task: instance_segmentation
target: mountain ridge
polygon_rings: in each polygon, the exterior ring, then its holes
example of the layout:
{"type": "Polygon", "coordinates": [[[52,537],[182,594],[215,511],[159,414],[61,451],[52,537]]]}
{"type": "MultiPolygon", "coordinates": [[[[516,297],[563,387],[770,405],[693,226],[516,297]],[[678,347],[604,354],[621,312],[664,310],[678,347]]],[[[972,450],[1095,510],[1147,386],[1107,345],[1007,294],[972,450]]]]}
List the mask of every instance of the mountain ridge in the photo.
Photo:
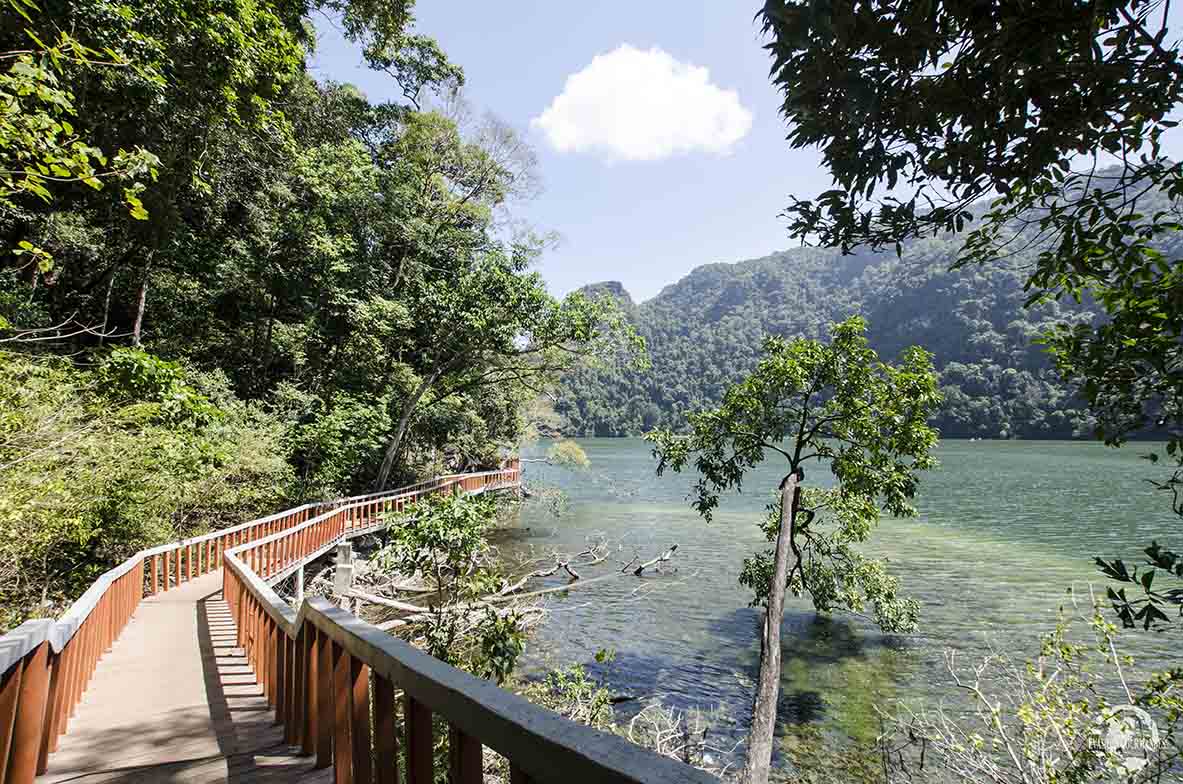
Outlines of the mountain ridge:
{"type": "Polygon", "coordinates": [[[890,360],[908,345],[918,344],[933,352],[946,400],[934,423],[949,437],[1024,437],[1061,438],[1087,435],[1093,424],[1086,410],[1057,376],[1048,357],[1033,341],[1053,322],[1092,320],[1098,311],[1088,303],[1052,302],[1025,308],[1023,263],[1006,267],[950,270],[962,238],[952,236],[908,242],[901,254],[861,250],[845,256],[831,250],[802,247],[730,263],[720,262],[700,265],[650,299],[637,304],[619,280],[585,285],[584,292],[614,297],[648,344],[651,366],[642,372],[619,366],[581,367],[563,378],[554,405],[566,435],[634,436],[656,426],[681,427],[687,412],[717,403],[726,387],[743,377],[757,363],[763,336],[771,334],[825,339],[829,324],[858,312],[868,319],[870,344],[890,360]]]}

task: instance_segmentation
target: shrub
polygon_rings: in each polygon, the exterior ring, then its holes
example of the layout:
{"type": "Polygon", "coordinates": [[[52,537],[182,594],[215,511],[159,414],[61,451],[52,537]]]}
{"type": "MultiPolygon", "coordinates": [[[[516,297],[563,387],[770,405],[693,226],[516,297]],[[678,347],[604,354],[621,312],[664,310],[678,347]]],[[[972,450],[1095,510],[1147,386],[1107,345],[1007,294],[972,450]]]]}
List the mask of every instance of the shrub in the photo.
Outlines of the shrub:
{"type": "Polygon", "coordinates": [[[101,573],[141,548],[241,522],[284,503],[291,481],[280,424],[258,407],[235,400],[224,377],[194,375],[140,351],[117,349],[89,370],[62,359],[0,353],[0,563],[0,627],[8,628],[30,617],[55,615],[101,573]]]}

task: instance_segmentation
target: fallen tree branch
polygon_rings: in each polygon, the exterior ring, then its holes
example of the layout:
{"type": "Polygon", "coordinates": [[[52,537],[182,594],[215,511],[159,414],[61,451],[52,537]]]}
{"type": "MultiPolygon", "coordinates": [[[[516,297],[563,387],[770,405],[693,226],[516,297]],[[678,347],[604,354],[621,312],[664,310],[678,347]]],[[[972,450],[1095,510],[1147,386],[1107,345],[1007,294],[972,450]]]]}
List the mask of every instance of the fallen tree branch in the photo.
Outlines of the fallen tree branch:
{"type": "Polygon", "coordinates": [[[354,588],[350,590],[348,594],[350,596],[371,603],[398,610],[405,612],[418,613],[426,613],[431,610],[428,608],[374,595],[354,588]]]}
{"type": "Polygon", "coordinates": [[[670,560],[677,549],[679,545],[675,544],[661,555],[649,561],[641,563],[632,573],[636,576],[641,576],[644,570],[647,568],[670,560]]]}
{"type": "MultiPolygon", "coordinates": [[[[587,585],[626,575],[629,574],[623,570],[619,572],[614,572],[590,578],[577,579],[565,585],[546,588],[519,594],[502,594],[488,598],[484,601],[491,603],[534,597],[570,590],[587,585]]],[[[633,576],[642,576],[645,569],[660,563],[670,561],[679,546],[675,544],[655,558],[640,564],[633,572],[633,576]]]]}
{"type": "Polygon", "coordinates": [[[524,576],[515,583],[504,588],[498,592],[498,596],[506,596],[522,588],[531,579],[550,576],[554,575],[561,567],[562,563],[556,563],[555,566],[549,569],[539,569],[524,576]]]}

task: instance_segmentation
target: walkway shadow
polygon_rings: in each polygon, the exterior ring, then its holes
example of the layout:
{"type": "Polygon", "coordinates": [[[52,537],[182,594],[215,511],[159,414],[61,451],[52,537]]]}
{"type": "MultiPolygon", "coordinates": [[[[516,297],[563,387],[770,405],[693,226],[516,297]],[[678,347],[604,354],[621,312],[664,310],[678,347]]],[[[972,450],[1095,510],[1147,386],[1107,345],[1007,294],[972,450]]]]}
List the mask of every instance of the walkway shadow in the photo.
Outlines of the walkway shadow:
{"type": "Polygon", "coordinates": [[[276,722],[274,708],[269,705],[242,650],[237,647],[237,629],[229,609],[219,591],[202,598],[197,604],[198,635],[209,714],[221,753],[226,761],[226,781],[230,784],[261,781],[300,781],[331,780],[329,770],[312,771],[312,758],[301,756],[299,749],[285,744],[283,727],[276,722]]]}
{"type": "Polygon", "coordinates": [[[103,782],[159,782],[163,784],[242,781],[244,769],[233,722],[234,708],[228,706],[226,688],[216,674],[219,664],[232,667],[220,645],[228,640],[233,646],[233,628],[216,594],[203,597],[208,588],[193,583],[163,597],[154,597],[142,603],[126,628],[101,661],[56,753],[50,756],[49,771],[37,781],[88,784],[103,782]]]}

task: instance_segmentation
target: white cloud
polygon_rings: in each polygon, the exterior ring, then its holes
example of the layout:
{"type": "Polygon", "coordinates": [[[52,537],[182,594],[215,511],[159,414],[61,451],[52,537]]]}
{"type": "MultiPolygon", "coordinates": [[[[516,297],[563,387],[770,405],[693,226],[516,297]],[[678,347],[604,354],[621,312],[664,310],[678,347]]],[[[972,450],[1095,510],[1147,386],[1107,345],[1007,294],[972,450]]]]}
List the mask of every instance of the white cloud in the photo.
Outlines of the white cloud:
{"type": "Polygon", "coordinates": [[[609,157],[630,160],[653,160],[694,151],[725,154],[751,129],[752,115],[741,103],[736,91],[722,89],[710,81],[708,68],[680,62],[658,47],[643,51],[625,43],[613,51],[595,56],[589,65],[568,77],[563,90],[540,115],[531,120],[531,125],[542,130],[550,144],[560,152],[598,152],[609,157]]]}

